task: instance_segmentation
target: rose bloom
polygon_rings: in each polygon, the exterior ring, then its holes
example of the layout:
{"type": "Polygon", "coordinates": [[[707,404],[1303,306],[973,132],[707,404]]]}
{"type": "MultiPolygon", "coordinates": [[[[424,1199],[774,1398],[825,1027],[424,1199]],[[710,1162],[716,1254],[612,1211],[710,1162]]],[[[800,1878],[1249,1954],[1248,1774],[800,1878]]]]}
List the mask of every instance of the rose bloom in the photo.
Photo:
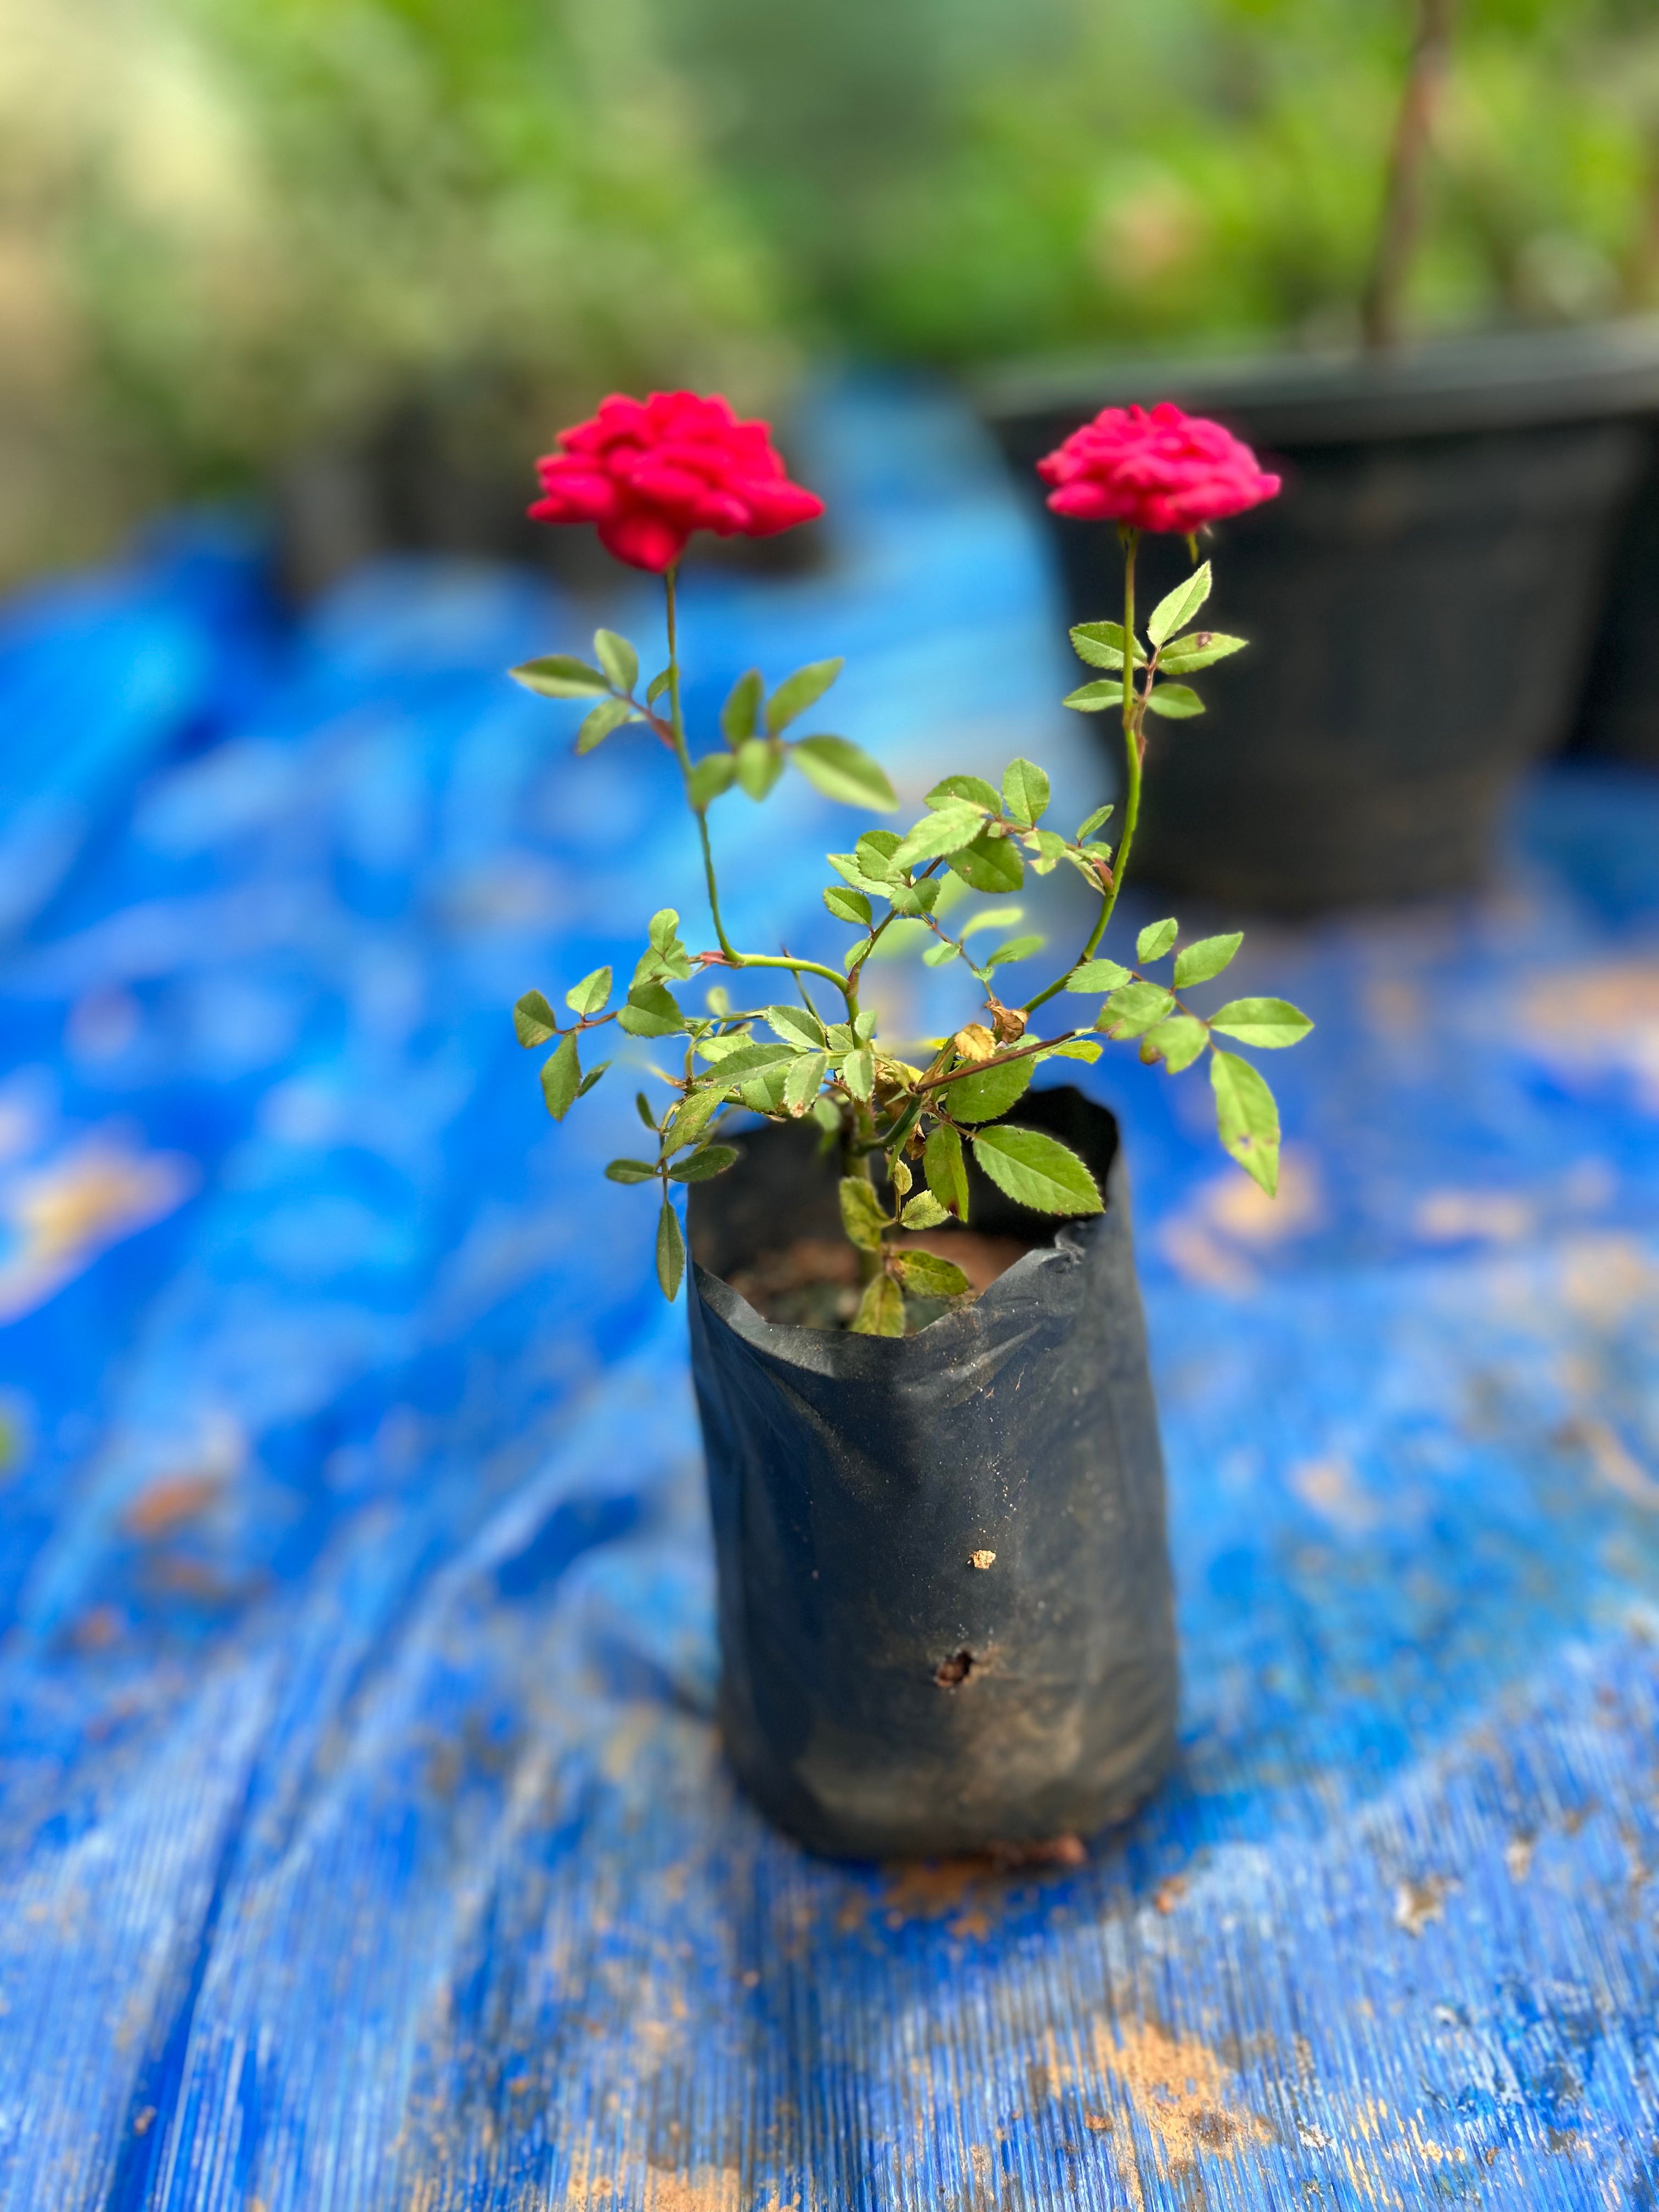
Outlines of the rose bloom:
{"type": "Polygon", "coordinates": [[[1055,487],[1046,503],[1057,513],[1085,520],[1113,520],[1146,532],[1189,534],[1206,523],[1246,510],[1277,495],[1282,479],[1261,470],[1252,450],[1216,422],[1189,416],[1167,401],[1151,409],[1108,407],[1036,465],[1040,477],[1055,487]]]}
{"type": "Polygon", "coordinates": [[[620,561],[659,574],[676,563],[694,531],[708,530],[720,535],[769,536],[814,519],[824,512],[821,500],[788,480],[765,422],[738,420],[726,398],[679,392],[653,394],[643,402],[617,394],[605,399],[594,418],[558,434],[558,451],[537,461],[544,495],[527,510],[533,519],[553,524],[593,524],[605,548],[620,561]]]}

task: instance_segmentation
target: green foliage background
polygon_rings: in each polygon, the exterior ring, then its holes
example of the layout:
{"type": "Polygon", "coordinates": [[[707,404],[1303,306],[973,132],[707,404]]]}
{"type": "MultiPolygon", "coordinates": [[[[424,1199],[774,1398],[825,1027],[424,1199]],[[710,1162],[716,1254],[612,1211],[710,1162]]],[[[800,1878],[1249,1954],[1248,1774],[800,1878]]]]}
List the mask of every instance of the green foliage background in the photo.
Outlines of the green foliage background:
{"type": "MultiPolygon", "coordinates": [[[[356,436],[413,395],[436,409],[465,452],[520,454],[604,386],[686,380],[769,405],[811,350],[960,363],[1033,348],[1347,340],[1378,204],[1382,159],[1408,35],[1408,0],[0,0],[0,574],[97,550],[157,501],[259,481],[288,454],[356,436]]],[[[1659,19],[1649,0],[1466,0],[1413,310],[1419,325],[1575,318],[1659,303],[1659,19]]]]}

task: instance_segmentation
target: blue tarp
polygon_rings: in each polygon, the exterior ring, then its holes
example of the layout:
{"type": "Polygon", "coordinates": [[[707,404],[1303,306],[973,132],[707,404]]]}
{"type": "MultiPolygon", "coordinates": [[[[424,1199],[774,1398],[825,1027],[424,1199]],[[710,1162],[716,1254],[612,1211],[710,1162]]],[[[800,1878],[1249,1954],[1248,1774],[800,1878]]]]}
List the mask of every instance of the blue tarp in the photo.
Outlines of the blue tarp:
{"type": "MultiPolygon", "coordinates": [[[[1185,1680],[1180,1766],[1147,1811],[1073,1874],[837,1867],[808,1860],[735,1797],[713,1738],[710,1566],[683,1323],[650,1283],[651,1206],[599,1174],[631,1126],[633,1080],[618,1069],[556,1130],[506,1009],[635,948],[644,915],[672,902],[702,935],[697,864],[665,757],[638,738],[573,759],[567,715],[502,681],[510,660],[582,642],[593,617],[515,573],[410,562],[365,572],[296,626],[277,614],[234,532],[192,525],[155,539],[123,570],[16,601],[0,626],[1,1321],[0,2203],[9,2212],[933,2212],[1073,2207],[1641,2206],[1659,2202],[1659,783],[1579,768],[1537,781],[1491,895],[1403,915],[1253,933],[1237,972],[1308,1006],[1316,1036],[1276,1063],[1289,1143],[1276,1210],[1215,1152],[1202,1080],[1172,1083],[1121,1052],[1087,1077],[1126,1120],[1170,1482],[1185,1680]]],[[[793,457],[837,518],[830,568],[768,584],[709,569],[687,590],[693,711],[706,719],[738,672],[846,652],[837,719],[917,795],[942,768],[1048,758],[1073,820],[1103,786],[1091,728],[1054,705],[1071,676],[1042,551],[968,425],[927,394],[872,386],[825,396],[793,457]]],[[[741,938],[828,943],[808,856],[848,842],[856,817],[786,783],[763,811],[735,795],[714,811],[741,938]]],[[[625,588],[603,613],[651,640],[654,605],[625,588]]],[[[882,988],[901,1026],[927,1003],[896,964],[882,988]]]]}

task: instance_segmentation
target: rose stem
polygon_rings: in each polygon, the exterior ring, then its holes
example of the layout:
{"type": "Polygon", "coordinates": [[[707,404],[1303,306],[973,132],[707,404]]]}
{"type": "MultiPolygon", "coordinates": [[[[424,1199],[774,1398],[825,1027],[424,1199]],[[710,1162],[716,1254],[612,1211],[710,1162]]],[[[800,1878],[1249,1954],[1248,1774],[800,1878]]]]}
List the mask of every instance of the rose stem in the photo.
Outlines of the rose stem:
{"type": "Polygon", "coordinates": [[[1390,149],[1386,189],[1375,255],[1362,306],[1362,327],[1367,349],[1387,350],[1400,342],[1401,301],[1422,229],[1424,170],[1434,121],[1449,62],[1456,0],[1418,0],[1413,47],[1390,149]]]}

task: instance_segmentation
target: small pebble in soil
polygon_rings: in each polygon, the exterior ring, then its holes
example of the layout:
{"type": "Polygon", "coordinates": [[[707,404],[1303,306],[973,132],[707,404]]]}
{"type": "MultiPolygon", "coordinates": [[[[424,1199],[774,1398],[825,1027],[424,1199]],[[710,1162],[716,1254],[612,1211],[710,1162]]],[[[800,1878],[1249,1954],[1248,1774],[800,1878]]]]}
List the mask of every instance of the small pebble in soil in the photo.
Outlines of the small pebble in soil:
{"type": "Polygon", "coordinates": [[[988,1570],[994,1563],[997,1555],[993,1550],[979,1549],[969,1554],[969,1564],[973,1568],[981,1571],[988,1570]]]}

